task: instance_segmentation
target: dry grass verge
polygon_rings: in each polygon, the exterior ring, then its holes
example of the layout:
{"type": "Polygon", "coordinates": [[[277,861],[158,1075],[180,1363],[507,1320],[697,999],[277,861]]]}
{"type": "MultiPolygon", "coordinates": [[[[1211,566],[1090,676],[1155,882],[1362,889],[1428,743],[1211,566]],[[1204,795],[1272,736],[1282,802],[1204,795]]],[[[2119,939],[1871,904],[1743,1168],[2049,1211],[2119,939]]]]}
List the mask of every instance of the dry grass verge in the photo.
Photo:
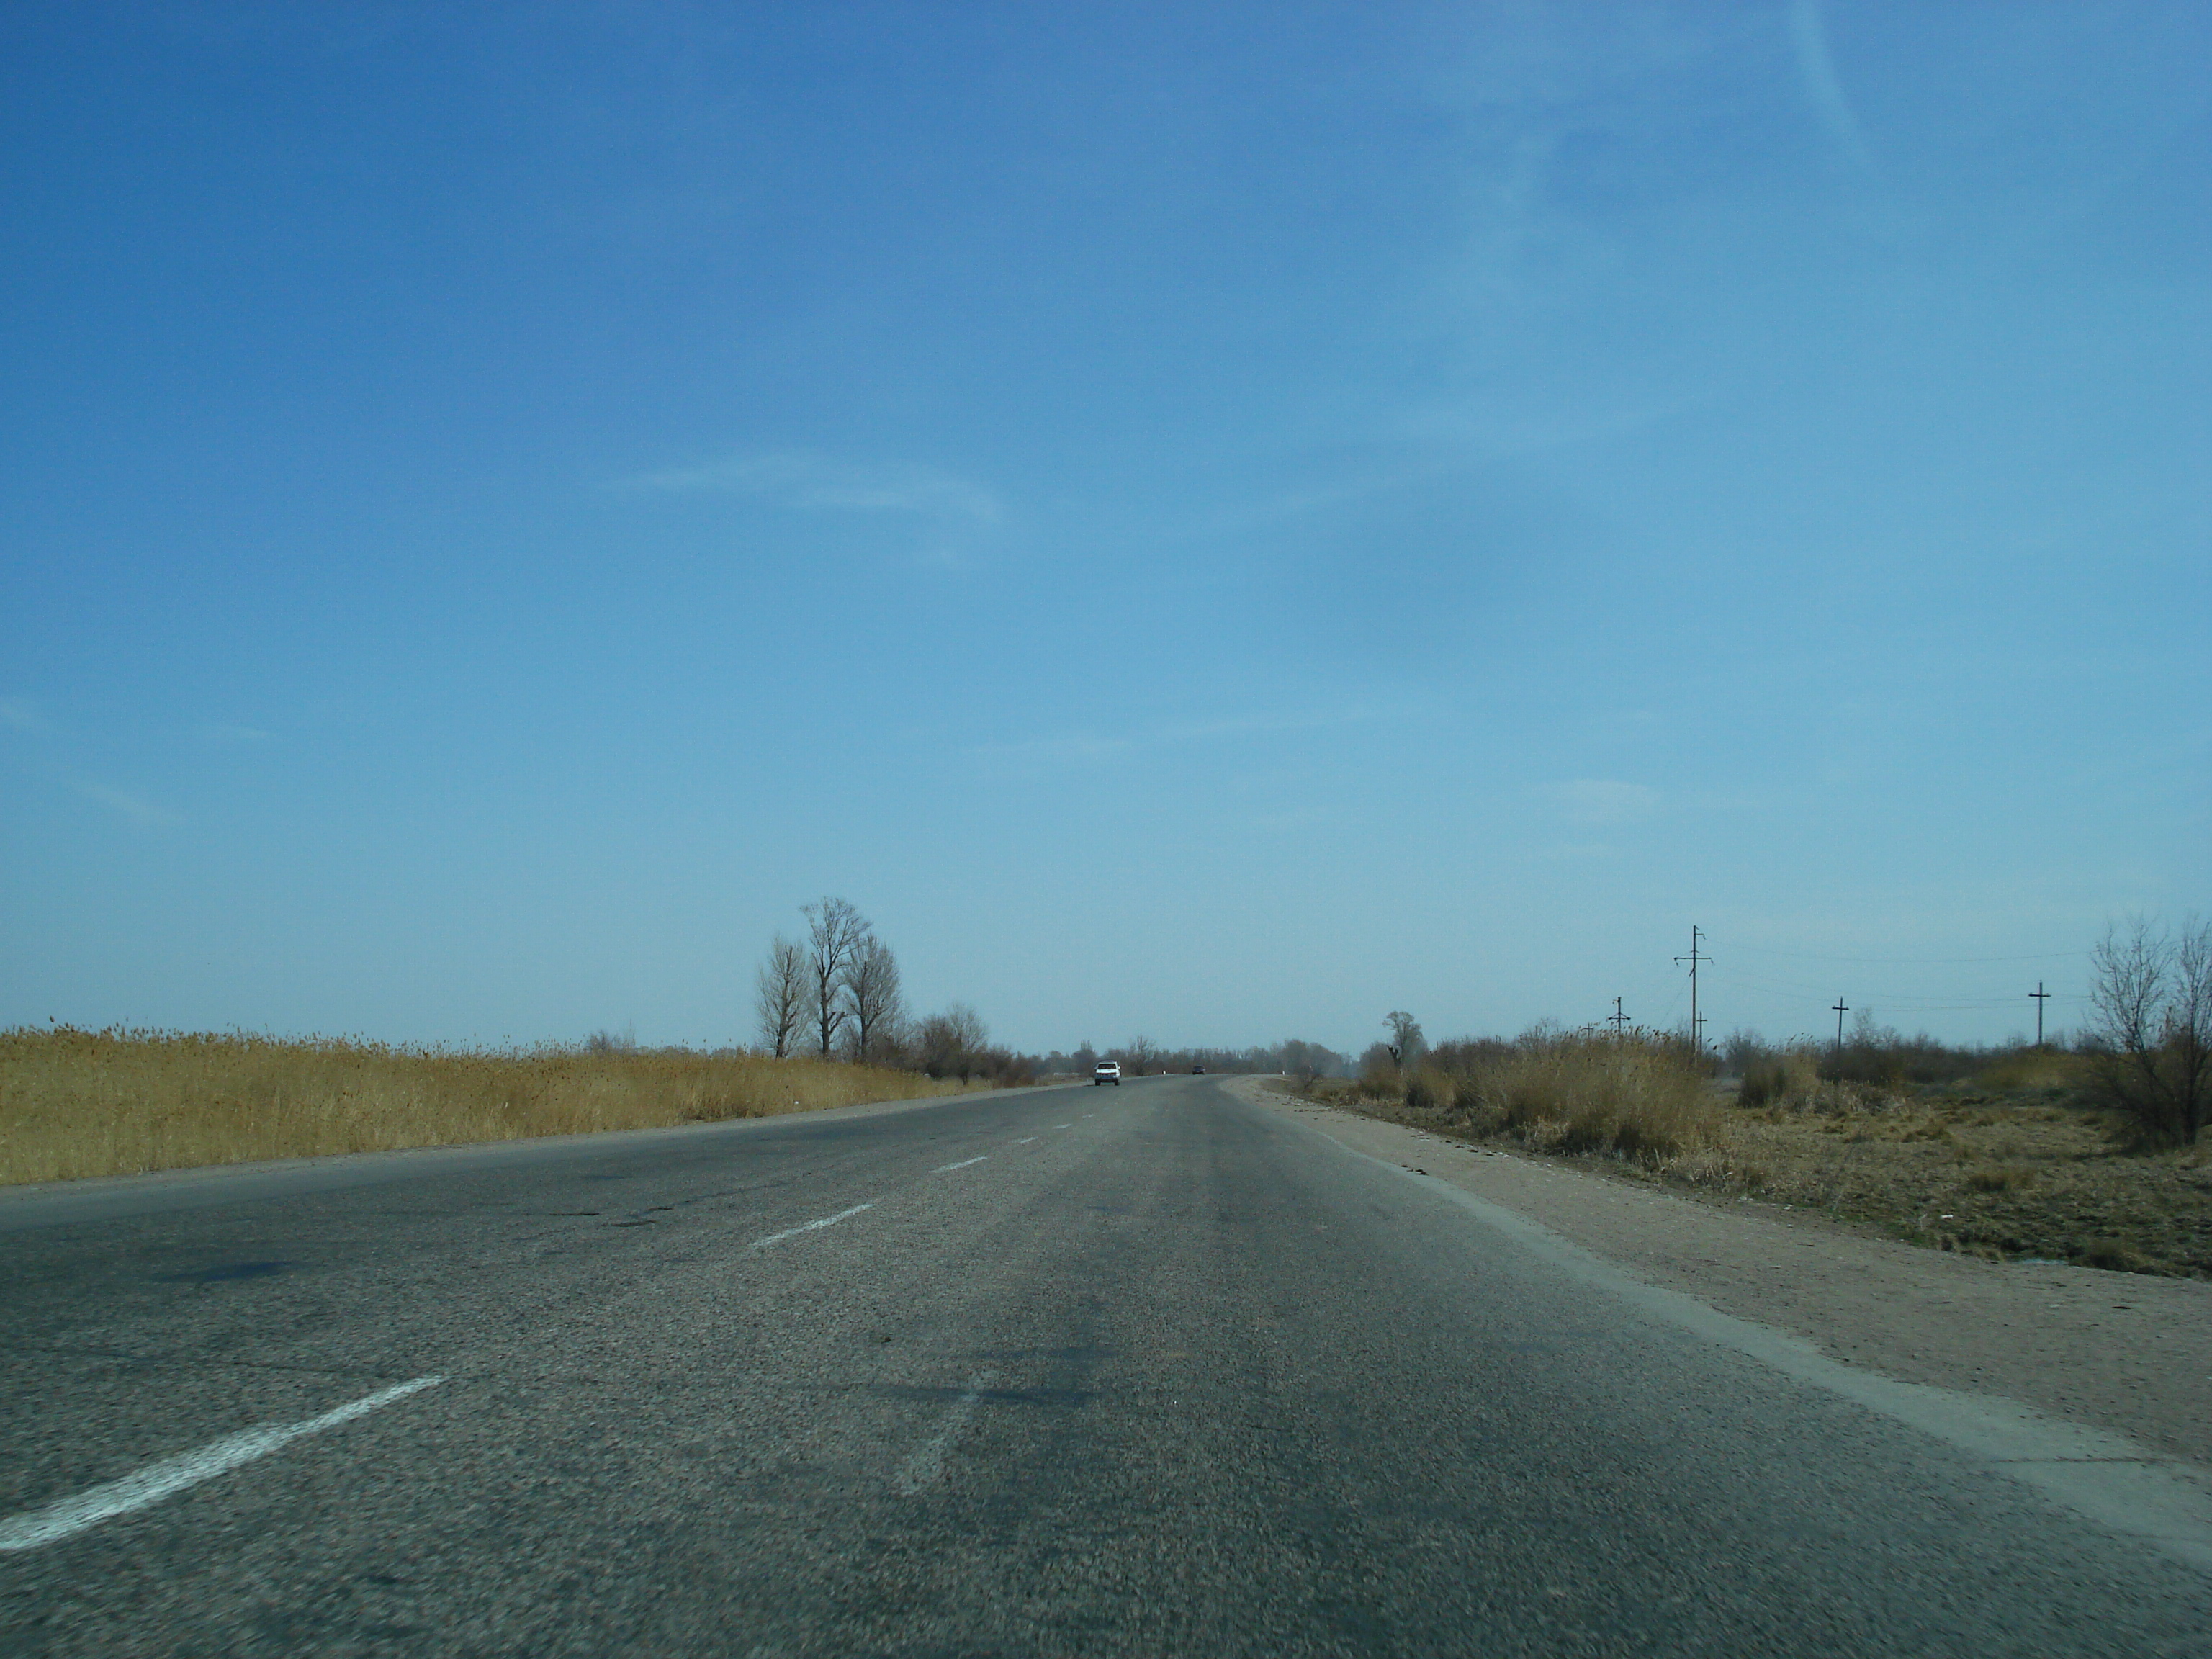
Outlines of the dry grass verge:
{"type": "Polygon", "coordinates": [[[0,1031],[0,1184],[59,1180],[222,1164],[670,1126],[960,1092],[972,1085],[842,1062],[672,1051],[594,1053],[558,1048],[501,1054],[404,1048],[350,1041],[66,1030],[0,1031]]]}
{"type": "Polygon", "coordinates": [[[1511,1042],[1437,1050],[1437,1062],[1371,1073],[1354,1087],[1361,1097],[1398,1106],[1410,1120],[1480,1137],[1504,1135],[1536,1151],[1614,1155],[1655,1166],[1714,1141],[1718,1115],[1710,1091],[1678,1046],[1645,1034],[1538,1030],[1511,1042]]]}
{"type": "MultiPolygon", "coordinates": [[[[1396,1085],[1322,1085],[1336,1103],[1467,1139],[1506,1140],[1530,1151],[1576,1157],[1615,1175],[1669,1184],[1690,1195],[1727,1204],[1748,1199],[1820,1213],[1922,1244],[1999,1260],[2051,1260],[2133,1272],[2212,1277],[2212,1148],[2158,1151],[2140,1146],[2126,1125],[2096,1108],[2081,1066],[2067,1056],[2014,1057],[1962,1086],[1916,1088],[1834,1082],[1781,1069],[1738,1094],[1693,1079],[1703,1105],[1689,1109],[1659,1054],[1653,1072],[1625,1066],[1607,1083],[1602,1064],[1579,1085],[1532,1086],[1583,1064],[1571,1053],[1544,1058],[1528,1041],[1490,1046],[1482,1080],[1455,1079],[1449,1095],[1416,1076],[1396,1085]],[[1656,1103],[1617,1117],[1614,1133],[1559,1128],[1577,1120],[1538,1100],[1603,1099],[1605,1091],[1656,1103]]],[[[1579,1121],[1602,1126],[1604,1111],[1593,1108],[1579,1121]]]]}
{"type": "Polygon", "coordinates": [[[2143,1150],[2106,1114],[2063,1094],[1969,1089],[1867,1097],[1825,1110],[1723,1109],[1723,1158],[1686,1158],[1661,1176],[1722,1197],[1738,1193],[1868,1224],[1915,1243],[1998,1259],[2044,1259],[2135,1271],[2212,1276],[2212,1170],[2203,1151],[2143,1150]]]}

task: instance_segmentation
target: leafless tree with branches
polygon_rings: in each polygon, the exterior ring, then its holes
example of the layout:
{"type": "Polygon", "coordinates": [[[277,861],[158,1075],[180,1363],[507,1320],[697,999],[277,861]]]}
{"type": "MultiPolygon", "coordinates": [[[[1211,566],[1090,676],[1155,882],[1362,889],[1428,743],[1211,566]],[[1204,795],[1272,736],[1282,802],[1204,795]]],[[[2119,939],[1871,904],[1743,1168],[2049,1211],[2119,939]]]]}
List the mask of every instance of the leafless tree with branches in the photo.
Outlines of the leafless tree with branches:
{"type": "Polygon", "coordinates": [[[1137,1035],[1127,1041],[1120,1051],[1124,1062],[1139,1076],[1146,1075],[1149,1068],[1158,1065],[1162,1053],[1158,1044],[1146,1036],[1137,1035]]]}
{"type": "Polygon", "coordinates": [[[1310,1092],[1316,1081],[1326,1072],[1337,1057],[1324,1047],[1297,1039],[1285,1041],[1280,1048],[1282,1070],[1302,1092],[1310,1092]]]}
{"type": "Polygon", "coordinates": [[[800,945],[779,933],[773,939],[768,958],[757,972],[756,1009],[761,1038],[778,1058],[787,1057],[808,1018],[811,979],[806,952],[800,945]]]}
{"type": "Polygon", "coordinates": [[[922,1068],[933,1077],[960,1076],[963,1080],[981,1068],[988,1038],[988,1027],[973,1006],[956,1001],[943,1012],[927,1017],[921,1023],[917,1040],[922,1068]]]}
{"type": "Polygon", "coordinates": [[[830,1058],[836,1037],[851,1012],[842,994],[848,970],[862,942],[872,934],[868,922],[857,908],[841,897],[828,896],[801,908],[809,925],[808,959],[810,1004],[808,1012],[816,1029],[821,1058],[830,1058]]]}
{"type": "Polygon", "coordinates": [[[880,1059],[886,1042],[899,1024],[902,1006],[899,969],[891,950],[871,931],[857,944],[844,974],[844,990],[851,1024],[854,1057],[864,1062],[880,1059]]]}
{"type": "Polygon", "coordinates": [[[1391,1027],[1392,1036],[1387,1046],[1393,1064],[1401,1066],[1412,1064],[1426,1047],[1420,1024],[1411,1013],[1402,1011],[1393,1011],[1385,1017],[1385,1023],[1391,1027]]]}
{"type": "Polygon", "coordinates": [[[2153,1140],[2192,1144],[2212,1111],[2212,923],[2191,915],[2173,932],[2137,916],[2124,927],[2110,927],[2093,952],[2089,999],[2100,1054],[2100,1079],[2108,1097],[2153,1140]]]}

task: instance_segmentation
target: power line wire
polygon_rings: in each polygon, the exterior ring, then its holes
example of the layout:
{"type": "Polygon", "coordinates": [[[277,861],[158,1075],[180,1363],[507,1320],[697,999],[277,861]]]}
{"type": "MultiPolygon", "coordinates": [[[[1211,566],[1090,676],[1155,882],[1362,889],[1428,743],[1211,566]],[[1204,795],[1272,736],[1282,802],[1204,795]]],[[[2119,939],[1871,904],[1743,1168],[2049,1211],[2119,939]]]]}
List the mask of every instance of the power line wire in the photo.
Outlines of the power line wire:
{"type": "Polygon", "coordinates": [[[2044,961],[2082,958],[2092,953],[2085,950],[2012,956],[1999,956],[1954,958],[1898,957],[1877,958],[1787,951],[1749,945],[1735,941],[1728,941],[1728,949],[1798,959],[1867,965],[1954,965],[2044,961]]]}

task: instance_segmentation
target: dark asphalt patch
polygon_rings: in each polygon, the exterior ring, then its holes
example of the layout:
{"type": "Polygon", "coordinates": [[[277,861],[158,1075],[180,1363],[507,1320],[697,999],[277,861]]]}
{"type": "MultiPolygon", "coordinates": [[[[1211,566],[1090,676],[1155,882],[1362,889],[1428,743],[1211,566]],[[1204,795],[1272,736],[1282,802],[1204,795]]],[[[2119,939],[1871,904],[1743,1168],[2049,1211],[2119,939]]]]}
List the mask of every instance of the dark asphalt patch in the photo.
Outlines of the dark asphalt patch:
{"type": "Polygon", "coordinates": [[[292,1264],[283,1261],[256,1261],[218,1265],[191,1272],[168,1276],[168,1282],[209,1284],[228,1282],[275,1275],[289,1269],[292,1264]]]}

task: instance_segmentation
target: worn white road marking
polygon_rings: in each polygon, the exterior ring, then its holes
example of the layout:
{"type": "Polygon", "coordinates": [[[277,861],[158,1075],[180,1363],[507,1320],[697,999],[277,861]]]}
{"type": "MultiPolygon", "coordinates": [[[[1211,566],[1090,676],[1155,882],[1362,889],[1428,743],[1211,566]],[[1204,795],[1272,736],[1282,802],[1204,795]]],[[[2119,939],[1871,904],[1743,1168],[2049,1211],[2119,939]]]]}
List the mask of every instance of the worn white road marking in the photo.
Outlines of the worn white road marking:
{"type": "Polygon", "coordinates": [[[0,1552],[23,1551],[58,1542],[111,1518],[138,1510],[279,1449],[292,1441],[338,1425],[447,1380],[444,1376],[426,1376],[384,1389],[307,1420],[245,1430],[196,1449],[151,1463],[130,1474],[36,1510],[0,1519],[0,1552]]]}
{"type": "Polygon", "coordinates": [[[942,1419],[938,1432],[922,1443],[902,1468],[893,1483],[902,1495],[915,1496],[941,1478],[945,1454],[974,1413],[982,1391],[993,1384],[993,1374],[987,1371],[975,1376],[942,1419]]]}
{"type": "Polygon", "coordinates": [[[831,1226],[872,1207],[872,1201],[860,1204],[832,1216],[807,1222],[755,1241],[751,1248],[759,1248],[775,1243],[803,1233],[831,1226]]]}
{"type": "Polygon", "coordinates": [[[987,1160],[988,1155],[982,1155],[975,1158],[939,1167],[934,1172],[940,1173],[960,1170],[987,1160]]]}
{"type": "Polygon", "coordinates": [[[1056,1129],[1065,1129],[1072,1127],[1072,1124],[1064,1124],[1054,1126],[1056,1129]]]}
{"type": "Polygon", "coordinates": [[[1018,1139],[1014,1144],[1030,1144],[1038,1137],[1031,1136],[1018,1139]]]}

